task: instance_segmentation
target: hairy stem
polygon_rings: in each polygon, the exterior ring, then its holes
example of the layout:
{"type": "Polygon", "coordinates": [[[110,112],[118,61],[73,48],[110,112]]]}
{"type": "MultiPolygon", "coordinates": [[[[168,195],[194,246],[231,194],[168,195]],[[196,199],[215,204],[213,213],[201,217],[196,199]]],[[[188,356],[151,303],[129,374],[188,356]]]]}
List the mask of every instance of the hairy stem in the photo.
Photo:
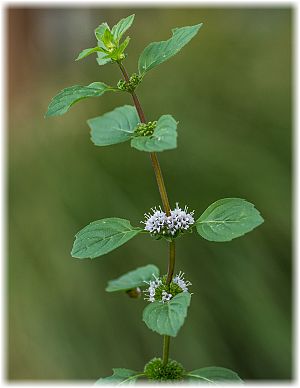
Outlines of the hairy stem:
{"type": "MultiPolygon", "coordinates": [[[[170,211],[171,211],[167,193],[166,188],[163,177],[158,158],[155,152],[151,152],[150,156],[152,164],[154,170],[159,191],[164,209],[167,215],[170,215],[170,211]]],[[[169,286],[173,277],[175,265],[175,240],[169,243],[169,256],[167,278],[167,286],[169,286]]],[[[137,111],[139,117],[142,123],[146,123],[145,115],[138,98],[135,92],[131,92],[132,98],[137,111]]],[[[169,357],[170,336],[164,336],[163,341],[163,365],[167,364],[169,357]]],[[[127,72],[124,66],[121,62],[118,62],[119,67],[123,75],[126,82],[129,82],[129,77],[127,72]]]]}

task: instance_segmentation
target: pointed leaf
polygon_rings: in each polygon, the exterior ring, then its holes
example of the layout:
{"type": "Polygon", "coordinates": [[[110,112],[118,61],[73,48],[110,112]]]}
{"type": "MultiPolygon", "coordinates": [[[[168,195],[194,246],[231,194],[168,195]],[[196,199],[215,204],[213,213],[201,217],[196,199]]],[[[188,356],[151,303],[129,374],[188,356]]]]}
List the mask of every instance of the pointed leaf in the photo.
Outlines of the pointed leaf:
{"type": "Polygon", "coordinates": [[[172,29],[172,37],[166,41],[156,42],[150,43],[144,50],[139,57],[138,66],[139,71],[142,75],[153,68],[169,59],[182,49],[198,32],[203,23],[200,24],[178,28],[172,29]]]}
{"type": "Polygon", "coordinates": [[[119,41],[124,33],[130,28],[134,20],[135,14],[133,14],[129,16],[120,20],[116,25],[112,27],[112,33],[114,36],[115,40],[119,41]]]}
{"type": "Polygon", "coordinates": [[[215,202],[208,207],[196,222],[197,232],[204,238],[210,241],[222,242],[229,241],[243,235],[263,223],[264,221],[259,212],[252,204],[243,199],[237,198],[225,198],[215,202]]]}
{"type": "Polygon", "coordinates": [[[238,375],[238,374],[228,369],[220,367],[205,367],[207,368],[203,368],[192,371],[187,373],[187,380],[192,381],[195,383],[198,381],[200,383],[210,383],[227,382],[234,381],[238,382],[242,382],[242,381],[238,375]]]}
{"type": "Polygon", "coordinates": [[[142,231],[142,229],[132,227],[129,221],[125,219],[115,218],[106,218],[91,223],[76,234],[71,255],[75,258],[83,259],[86,258],[93,258],[101,256],[117,248],[125,243],[142,231]]]}
{"type": "Polygon", "coordinates": [[[177,147],[177,123],[174,118],[170,115],[164,115],[159,118],[156,127],[152,136],[141,136],[133,137],[131,141],[131,146],[141,151],[152,152],[158,152],[173,149],[177,147]]]}
{"type": "Polygon", "coordinates": [[[128,140],[132,137],[134,129],[139,122],[138,116],[135,107],[126,105],[125,106],[119,107],[99,117],[93,118],[88,120],[88,124],[91,129],[91,139],[94,144],[98,146],[103,146],[115,144],[123,142],[128,140]]]}
{"type": "Polygon", "coordinates": [[[154,265],[150,264],[143,267],[140,267],[123,275],[116,279],[109,281],[105,291],[109,292],[124,291],[132,289],[137,287],[146,286],[145,282],[153,279],[154,274],[157,278],[159,275],[159,269],[154,265]]]}
{"type": "Polygon", "coordinates": [[[185,319],[187,315],[187,310],[191,299],[191,295],[187,292],[182,292],[174,297],[168,302],[163,303],[158,301],[151,303],[144,309],[143,314],[143,320],[150,329],[162,335],[166,335],[170,336],[175,337],[183,324],[185,319]]]}
{"type": "Polygon", "coordinates": [[[54,97],[52,99],[48,107],[45,117],[62,115],[67,112],[72,105],[81,100],[90,97],[99,97],[107,91],[115,91],[117,90],[101,82],[94,82],[87,86],[81,86],[77,85],[70,87],[64,89],[60,92],[54,97]]]}
{"type": "MultiPolygon", "coordinates": [[[[98,45],[101,49],[105,49],[105,46],[103,42],[102,41],[103,35],[106,30],[110,28],[109,27],[107,23],[102,23],[94,30],[96,38],[98,41],[98,45]]],[[[100,65],[104,65],[113,61],[109,58],[105,52],[97,52],[97,63],[100,65]]]]}
{"type": "Polygon", "coordinates": [[[95,46],[97,47],[85,49],[80,52],[78,56],[75,60],[77,61],[82,59],[88,56],[93,53],[100,51],[102,51],[102,50],[99,46],[95,46]]]}
{"type": "Polygon", "coordinates": [[[108,377],[100,378],[95,384],[95,385],[102,384],[112,384],[116,385],[123,384],[134,384],[138,377],[145,375],[142,373],[127,369],[123,368],[113,368],[113,375],[112,375],[108,377]]]}

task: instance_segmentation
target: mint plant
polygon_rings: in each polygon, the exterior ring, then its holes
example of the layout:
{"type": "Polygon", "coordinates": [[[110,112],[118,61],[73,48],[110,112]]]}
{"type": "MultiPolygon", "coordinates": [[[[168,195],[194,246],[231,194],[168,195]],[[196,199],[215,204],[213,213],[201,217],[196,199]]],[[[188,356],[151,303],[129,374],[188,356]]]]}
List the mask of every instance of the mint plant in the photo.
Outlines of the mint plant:
{"type": "Polygon", "coordinates": [[[147,121],[135,89],[141,84],[148,72],[178,53],[200,30],[202,23],[196,25],[172,29],[172,35],[168,40],[150,43],[139,56],[137,72],[129,76],[123,63],[126,57],[125,50],[131,38],[122,38],[133,22],[134,14],[119,21],[111,29],[107,23],[100,24],[95,30],[97,46],[82,50],[76,60],[80,60],[95,53],[98,65],[115,64],[121,71],[123,78],[114,87],[101,82],[94,82],[86,86],[77,85],[64,89],[54,97],[50,103],[46,116],[57,116],[66,113],[76,102],[89,97],[99,97],[108,92],[128,93],[131,97],[134,105],[125,105],[86,121],[91,130],[91,140],[97,146],[107,146],[129,141],[132,148],[149,153],[155,174],[162,204],[153,208],[141,218],[141,226],[132,226],[129,220],[118,218],[106,218],[92,222],[77,233],[75,239],[71,254],[76,259],[93,259],[111,252],[136,236],[144,233],[154,240],[164,240],[169,246],[168,271],[163,275],[154,264],[147,264],[108,282],[106,292],[125,292],[134,299],[143,296],[148,303],[143,312],[143,320],[149,329],[163,336],[163,345],[162,358],[154,358],[146,364],[143,371],[137,371],[121,368],[114,368],[112,376],[99,379],[97,383],[132,383],[138,380],[171,381],[182,380],[196,382],[241,381],[238,375],[229,369],[218,367],[207,367],[188,372],[179,362],[169,359],[169,347],[171,337],[176,337],[186,318],[191,301],[191,283],[181,270],[175,274],[175,248],[178,238],[195,231],[204,239],[216,242],[226,242],[243,235],[261,224],[263,220],[259,213],[251,203],[239,198],[229,198],[221,199],[213,203],[198,216],[194,210],[190,212],[186,204],[183,209],[178,203],[171,207],[159,162],[157,153],[177,148],[177,121],[168,113],[151,122],[147,121]]]}

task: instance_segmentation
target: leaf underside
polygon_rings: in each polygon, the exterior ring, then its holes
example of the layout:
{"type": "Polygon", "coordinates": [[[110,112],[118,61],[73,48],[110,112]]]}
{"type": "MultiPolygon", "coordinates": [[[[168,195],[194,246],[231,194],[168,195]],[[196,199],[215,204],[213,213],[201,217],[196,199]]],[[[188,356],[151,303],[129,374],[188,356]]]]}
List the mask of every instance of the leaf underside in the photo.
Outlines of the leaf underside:
{"type": "Polygon", "coordinates": [[[221,242],[230,241],[235,238],[239,237],[252,230],[264,222],[264,221],[259,212],[252,204],[243,199],[237,198],[226,198],[217,201],[208,207],[196,222],[196,228],[198,233],[204,238],[210,241],[221,242]]]}
{"type": "Polygon", "coordinates": [[[115,218],[108,218],[96,221],[88,225],[76,234],[71,255],[75,258],[83,259],[86,258],[93,258],[101,256],[117,248],[125,243],[142,231],[142,229],[132,227],[129,221],[125,219],[115,218]]]}
{"type": "Polygon", "coordinates": [[[109,292],[124,291],[132,289],[137,287],[146,286],[145,282],[149,281],[149,280],[153,279],[154,274],[157,278],[159,275],[159,269],[154,265],[151,264],[138,268],[123,275],[116,279],[109,281],[105,291],[109,292]]]}
{"type": "Polygon", "coordinates": [[[157,301],[151,303],[144,309],[143,314],[143,320],[150,329],[156,332],[161,335],[166,335],[170,336],[175,337],[182,326],[187,315],[187,310],[190,304],[191,296],[188,292],[182,292],[174,297],[168,302],[164,303],[157,301]]]}

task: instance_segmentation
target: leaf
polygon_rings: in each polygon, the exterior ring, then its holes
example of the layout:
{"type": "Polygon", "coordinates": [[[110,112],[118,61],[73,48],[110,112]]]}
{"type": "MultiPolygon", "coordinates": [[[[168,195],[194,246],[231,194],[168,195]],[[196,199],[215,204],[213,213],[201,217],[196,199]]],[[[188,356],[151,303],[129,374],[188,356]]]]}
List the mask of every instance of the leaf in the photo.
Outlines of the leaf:
{"type": "MultiPolygon", "coordinates": [[[[97,52],[97,57],[96,59],[97,63],[101,66],[109,63],[113,61],[112,60],[107,54],[107,53],[100,51],[97,52]]],[[[99,41],[98,44],[101,49],[102,47],[102,46],[99,41]]]]}
{"type": "Polygon", "coordinates": [[[177,123],[174,118],[170,115],[162,115],[159,119],[155,128],[152,136],[143,136],[133,137],[131,141],[131,146],[141,151],[152,152],[158,152],[173,149],[177,147],[177,123]]]}
{"type": "MultiPolygon", "coordinates": [[[[103,42],[102,41],[103,35],[106,30],[110,28],[109,27],[107,23],[102,23],[96,28],[94,32],[97,40],[98,40],[98,45],[101,49],[105,49],[105,46],[103,42]]],[[[103,52],[99,51],[98,53],[97,51],[97,63],[100,65],[104,65],[113,61],[109,58],[105,52],[103,52]]]]}
{"type": "Polygon", "coordinates": [[[187,315],[187,309],[190,304],[191,296],[188,292],[182,292],[174,297],[168,302],[163,303],[159,301],[152,302],[144,309],[143,314],[143,320],[150,329],[156,332],[161,335],[166,335],[170,336],[175,337],[183,324],[185,319],[187,315]]]}
{"type": "Polygon", "coordinates": [[[135,14],[133,14],[129,16],[120,20],[115,26],[113,26],[111,31],[116,41],[119,41],[124,33],[130,28],[134,20],[135,14]]]}
{"type": "Polygon", "coordinates": [[[113,368],[113,375],[112,375],[108,377],[100,378],[100,379],[96,381],[95,385],[102,384],[112,384],[116,385],[125,384],[134,384],[138,377],[144,376],[144,374],[139,372],[134,371],[129,369],[121,368],[113,368]]]}
{"type": "Polygon", "coordinates": [[[76,234],[71,255],[75,258],[83,259],[86,258],[93,258],[101,256],[117,248],[125,243],[142,231],[142,229],[132,227],[129,221],[125,219],[115,218],[108,218],[96,221],[89,224],[76,234]]]}
{"type": "Polygon", "coordinates": [[[121,44],[116,51],[116,54],[114,54],[118,57],[120,57],[121,53],[122,55],[128,45],[130,40],[130,37],[127,37],[121,44]]]}
{"type": "Polygon", "coordinates": [[[159,269],[154,265],[150,264],[143,267],[140,267],[123,275],[116,279],[109,281],[106,290],[107,292],[124,291],[132,289],[138,287],[145,286],[145,282],[153,279],[154,274],[157,278],[159,275],[159,269]]]}
{"type": "Polygon", "coordinates": [[[101,82],[94,82],[87,86],[81,86],[77,85],[70,87],[66,88],[61,91],[54,97],[52,99],[48,107],[45,117],[56,116],[61,115],[65,113],[69,110],[72,105],[81,100],[90,97],[99,97],[107,91],[115,91],[117,90],[101,82]]]}
{"type": "Polygon", "coordinates": [[[139,123],[139,119],[135,107],[126,105],[125,106],[119,107],[99,117],[93,118],[87,121],[88,124],[91,129],[91,139],[94,144],[98,146],[103,146],[115,144],[123,142],[128,140],[132,137],[134,129],[137,125],[139,123]]]}
{"type": "Polygon", "coordinates": [[[148,45],[141,54],[139,58],[138,65],[139,72],[142,76],[148,71],[172,57],[184,47],[198,32],[203,23],[195,25],[172,29],[172,37],[165,41],[157,42],[153,42],[148,45]]]}
{"type": "Polygon", "coordinates": [[[196,222],[197,232],[204,238],[210,241],[222,242],[226,241],[230,241],[235,238],[239,237],[252,230],[256,227],[263,223],[263,219],[260,215],[259,211],[250,203],[243,199],[237,198],[225,198],[215,202],[208,207],[196,222]]]}
{"type": "Polygon", "coordinates": [[[104,22],[102,23],[96,28],[94,32],[95,34],[96,39],[99,41],[103,40],[102,39],[102,37],[106,29],[109,29],[108,23],[104,22]]]}
{"type": "Polygon", "coordinates": [[[195,382],[197,381],[200,382],[207,382],[209,383],[222,382],[237,381],[242,382],[242,381],[238,375],[238,374],[228,369],[220,367],[205,367],[207,368],[203,368],[192,371],[187,373],[187,380],[195,382]]]}
{"type": "Polygon", "coordinates": [[[100,51],[102,52],[103,48],[102,50],[99,46],[95,46],[97,47],[85,49],[80,52],[78,56],[75,60],[77,61],[82,59],[88,56],[93,53],[100,51]]]}

